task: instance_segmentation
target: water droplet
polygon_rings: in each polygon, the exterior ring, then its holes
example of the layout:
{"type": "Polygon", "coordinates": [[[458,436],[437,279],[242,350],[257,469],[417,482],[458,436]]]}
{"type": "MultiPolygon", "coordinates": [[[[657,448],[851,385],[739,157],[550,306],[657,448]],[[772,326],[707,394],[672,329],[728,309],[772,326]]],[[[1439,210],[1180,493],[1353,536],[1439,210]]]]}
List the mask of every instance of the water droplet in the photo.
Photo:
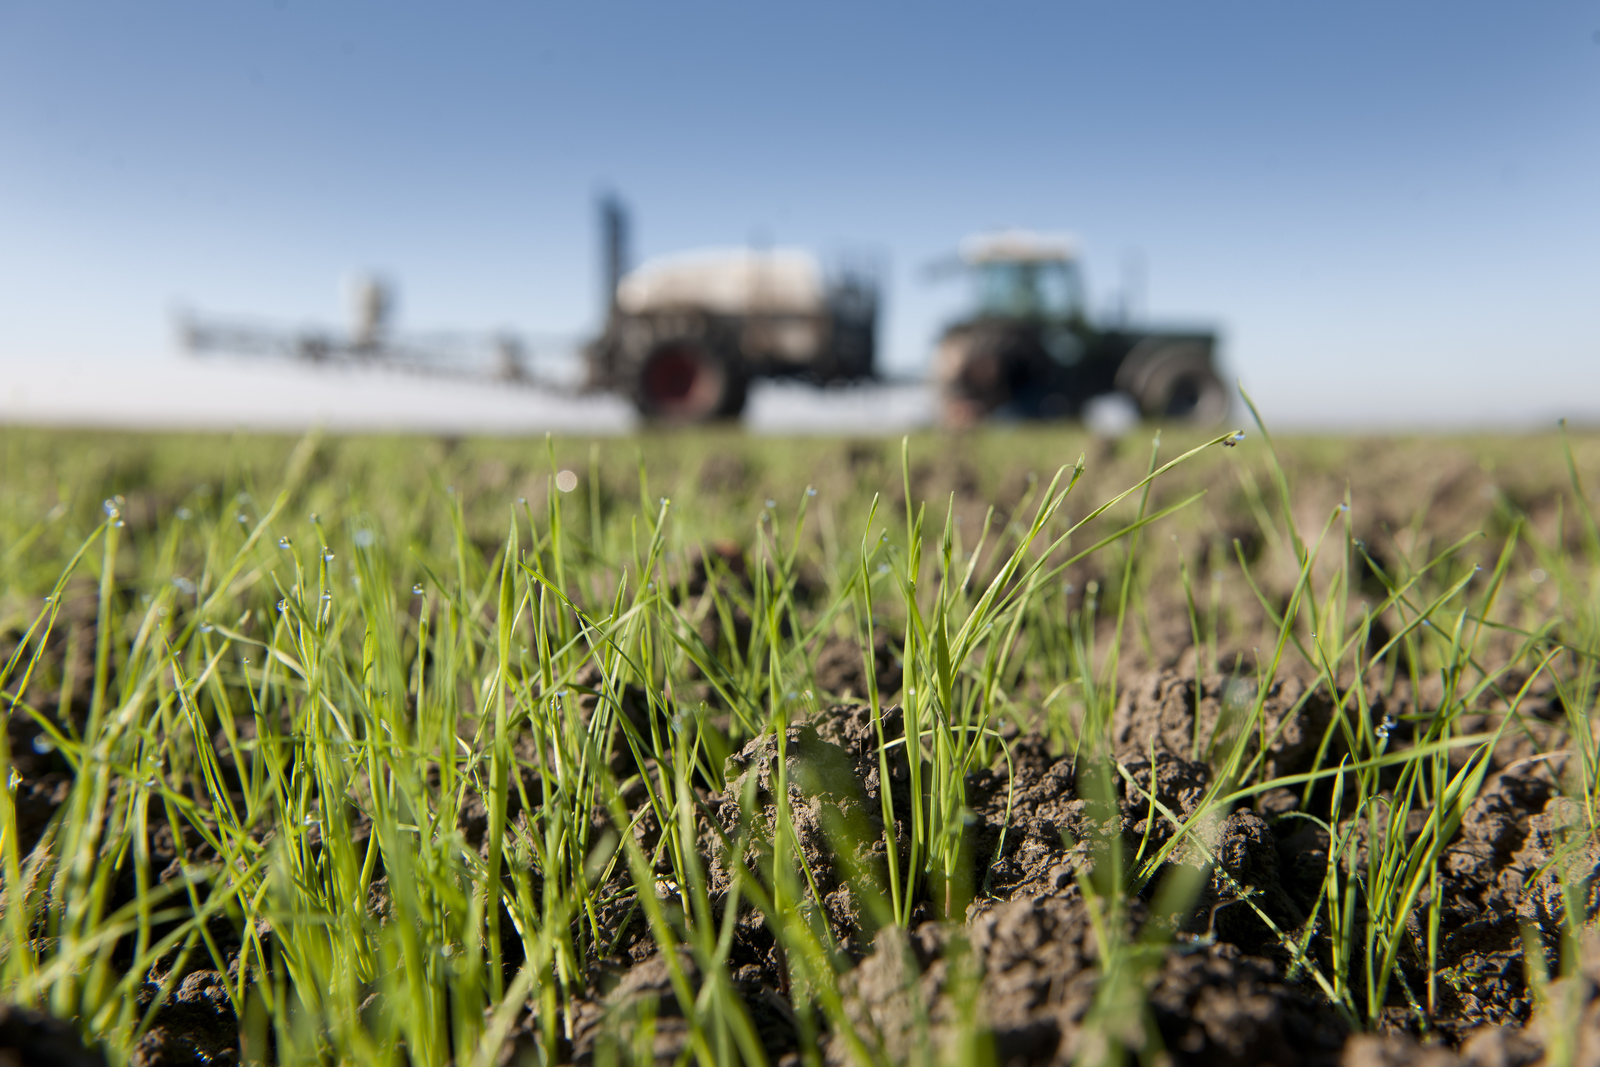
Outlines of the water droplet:
{"type": "Polygon", "coordinates": [[[332,598],[332,594],[328,592],[324,592],[321,596],[321,601],[326,602],[330,602],[332,598]]]}
{"type": "Polygon", "coordinates": [[[14,792],[19,785],[23,782],[23,778],[17,769],[13,767],[10,772],[8,779],[8,789],[14,792]]]}
{"type": "Polygon", "coordinates": [[[176,512],[176,518],[181,521],[186,521],[192,518],[193,512],[186,507],[179,507],[176,512]]]}
{"type": "Polygon", "coordinates": [[[242,511],[235,514],[237,522],[243,525],[248,523],[248,520],[246,516],[242,511]]]}
{"type": "Polygon", "coordinates": [[[877,568],[878,574],[885,574],[889,572],[890,568],[887,563],[879,563],[877,568]]]}
{"type": "Polygon", "coordinates": [[[775,500],[770,498],[765,501],[765,507],[769,509],[775,508],[776,504],[775,500]]]}
{"type": "Polygon", "coordinates": [[[315,525],[319,524],[320,520],[319,514],[315,512],[311,512],[308,517],[311,524],[315,525]]]}
{"type": "Polygon", "coordinates": [[[287,599],[280,599],[277,604],[277,610],[281,613],[286,612],[289,603],[287,599]]]}
{"type": "Polygon", "coordinates": [[[313,827],[320,826],[320,819],[313,816],[307,816],[303,821],[303,825],[306,827],[313,827]]]}
{"type": "Polygon", "coordinates": [[[806,495],[809,497],[814,497],[817,495],[817,491],[814,487],[808,486],[806,490],[806,495]]]}
{"type": "Polygon", "coordinates": [[[1349,511],[1349,505],[1346,503],[1340,503],[1338,510],[1342,513],[1349,511]]]}
{"type": "Polygon", "coordinates": [[[250,659],[246,657],[241,657],[241,663],[247,666],[251,663],[250,659]]]}
{"type": "Polygon", "coordinates": [[[212,624],[204,623],[198,627],[198,631],[203,634],[208,634],[213,632],[215,628],[212,624]]]}
{"type": "Polygon", "coordinates": [[[527,504],[527,498],[524,496],[518,496],[518,504],[527,504]]]}
{"type": "Polygon", "coordinates": [[[322,559],[327,562],[331,562],[335,558],[335,554],[328,548],[324,547],[322,551],[322,559]]]}
{"type": "Polygon", "coordinates": [[[55,745],[52,738],[47,733],[41,733],[36,735],[32,740],[32,747],[35,752],[42,755],[47,754],[55,750],[55,745]]]}
{"type": "Polygon", "coordinates": [[[369,529],[358,529],[353,536],[353,540],[356,545],[363,548],[369,547],[374,544],[376,538],[374,532],[369,529]]]}
{"type": "Polygon", "coordinates": [[[125,522],[119,518],[111,524],[117,528],[122,528],[125,526],[125,522]]]}
{"type": "Polygon", "coordinates": [[[291,548],[291,543],[288,537],[284,536],[278,539],[278,548],[286,550],[291,548]]]}
{"type": "Polygon", "coordinates": [[[171,583],[182,593],[186,595],[194,595],[197,590],[195,583],[183,576],[174,576],[171,583]]]}
{"type": "Polygon", "coordinates": [[[103,510],[107,516],[114,516],[119,512],[115,501],[111,498],[108,498],[103,501],[103,510]]]}
{"type": "Polygon", "coordinates": [[[561,470],[555,477],[556,488],[562,492],[571,492],[577,487],[578,479],[576,473],[570,470],[561,470]]]}
{"type": "Polygon", "coordinates": [[[412,590],[413,595],[420,596],[425,592],[423,584],[419,582],[413,585],[412,590]]]}
{"type": "Polygon", "coordinates": [[[448,495],[454,495],[456,491],[454,485],[447,485],[445,490],[448,495]]]}
{"type": "Polygon", "coordinates": [[[54,602],[55,598],[54,596],[47,596],[42,599],[44,599],[44,603],[49,604],[54,602]]]}
{"type": "Polygon", "coordinates": [[[664,496],[660,498],[660,507],[666,507],[670,505],[670,499],[664,496]]]}
{"type": "Polygon", "coordinates": [[[1535,584],[1541,584],[1548,579],[1548,573],[1543,568],[1536,568],[1529,572],[1529,578],[1535,584]]]}

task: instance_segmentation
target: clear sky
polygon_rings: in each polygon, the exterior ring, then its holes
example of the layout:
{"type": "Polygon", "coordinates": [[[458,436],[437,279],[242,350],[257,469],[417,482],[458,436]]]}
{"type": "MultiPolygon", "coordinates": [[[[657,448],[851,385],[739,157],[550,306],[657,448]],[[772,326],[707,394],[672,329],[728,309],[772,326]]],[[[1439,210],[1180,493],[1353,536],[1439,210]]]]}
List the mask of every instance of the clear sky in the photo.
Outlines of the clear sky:
{"type": "Polygon", "coordinates": [[[633,206],[637,255],[750,242],[875,251],[889,263],[885,363],[896,372],[920,371],[940,324],[960,310],[960,287],[927,283],[920,269],[977,228],[1019,225],[1079,234],[1097,306],[1111,306],[1130,273],[1144,276],[1138,307],[1152,319],[1220,326],[1230,369],[1280,421],[1341,424],[1542,421],[1557,414],[1600,420],[1600,0],[1566,3],[776,3],[564,4],[241,0],[102,2],[0,0],[0,370],[60,362],[131,369],[170,360],[169,309],[177,304],[291,319],[342,320],[340,278],[373,267],[399,280],[403,326],[586,331],[599,316],[593,199],[614,187],[633,206]]]}

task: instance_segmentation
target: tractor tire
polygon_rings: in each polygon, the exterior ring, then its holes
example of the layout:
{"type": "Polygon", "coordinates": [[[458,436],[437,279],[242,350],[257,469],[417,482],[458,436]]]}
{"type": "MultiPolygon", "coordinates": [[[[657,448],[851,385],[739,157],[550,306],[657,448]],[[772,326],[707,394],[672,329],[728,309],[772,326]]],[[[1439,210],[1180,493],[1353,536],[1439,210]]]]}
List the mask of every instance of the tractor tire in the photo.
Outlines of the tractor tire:
{"type": "Polygon", "coordinates": [[[942,423],[951,428],[968,428],[996,416],[1039,417],[1037,397],[1046,385],[1052,368],[1049,359],[1035,337],[1025,331],[959,328],[946,333],[936,354],[934,376],[940,391],[942,423]]]}
{"type": "Polygon", "coordinates": [[[1163,421],[1180,421],[1203,427],[1219,424],[1229,413],[1230,399],[1226,388],[1216,374],[1208,346],[1180,343],[1162,347],[1128,363],[1117,374],[1117,386],[1134,399],[1144,418],[1163,421]]]}
{"type": "Polygon", "coordinates": [[[746,405],[748,386],[746,370],[736,347],[711,328],[701,328],[655,337],[633,363],[628,390],[640,415],[657,422],[687,424],[738,418],[746,405]]]}

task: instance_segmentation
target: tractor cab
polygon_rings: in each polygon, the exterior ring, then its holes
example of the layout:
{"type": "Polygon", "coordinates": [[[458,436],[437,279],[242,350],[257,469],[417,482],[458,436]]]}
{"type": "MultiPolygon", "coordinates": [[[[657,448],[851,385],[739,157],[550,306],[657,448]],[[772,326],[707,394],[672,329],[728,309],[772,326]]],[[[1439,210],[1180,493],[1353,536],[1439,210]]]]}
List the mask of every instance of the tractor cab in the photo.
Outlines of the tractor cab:
{"type": "Polygon", "coordinates": [[[1015,230],[971,236],[960,247],[960,263],[974,286],[972,313],[943,330],[932,368],[941,393],[944,422],[963,427],[988,418],[1053,418],[1081,416],[1091,401],[1118,393],[1145,417],[1184,420],[1207,426],[1227,414],[1229,400],[1215,370],[1216,335],[1209,331],[1174,331],[1131,327],[1122,321],[1107,329],[1091,320],[1075,248],[1070,238],[1015,230]]]}
{"type": "Polygon", "coordinates": [[[1081,320],[1084,316],[1084,286],[1071,240],[1023,231],[1006,231],[975,236],[962,243],[961,258],[973,283],[975,318],[1045,321],[1081,320]]]}

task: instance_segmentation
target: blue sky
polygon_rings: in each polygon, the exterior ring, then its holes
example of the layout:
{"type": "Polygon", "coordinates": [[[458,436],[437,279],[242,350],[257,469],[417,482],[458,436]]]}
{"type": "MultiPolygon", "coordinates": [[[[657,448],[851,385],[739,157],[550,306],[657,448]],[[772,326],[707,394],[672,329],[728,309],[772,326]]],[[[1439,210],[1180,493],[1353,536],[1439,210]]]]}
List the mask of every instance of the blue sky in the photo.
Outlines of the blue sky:
{"type": "Polygon", "coordinates": [[[1224,331],[1228,363],[1269,411],[1290,422],[1390,424],[1600,418],[1600,3],[652,4],[380,3],[247,0],[84,4],[0,1],[0,366],[78,359],[130,368],[170,357],[167,311],[176,304],[294,319],[342,319],[340,278],[369,266],[399,279],[404,326],[582,331],[595,325],[598,301],[592,211],[596,190],[615,187],[632,204],[639,255],[754,241],[879,253],[890,266],[884,353],[891,370],[918,371],[940,324],[960,310],[959,287],[926,283],[919,269],[976,228],[1017,225],[1078,233],[1097,304],[1113,303],[1128,264],[1143,263],[1145,311],[1155,320],[1214,323],[1224,331]]]}

